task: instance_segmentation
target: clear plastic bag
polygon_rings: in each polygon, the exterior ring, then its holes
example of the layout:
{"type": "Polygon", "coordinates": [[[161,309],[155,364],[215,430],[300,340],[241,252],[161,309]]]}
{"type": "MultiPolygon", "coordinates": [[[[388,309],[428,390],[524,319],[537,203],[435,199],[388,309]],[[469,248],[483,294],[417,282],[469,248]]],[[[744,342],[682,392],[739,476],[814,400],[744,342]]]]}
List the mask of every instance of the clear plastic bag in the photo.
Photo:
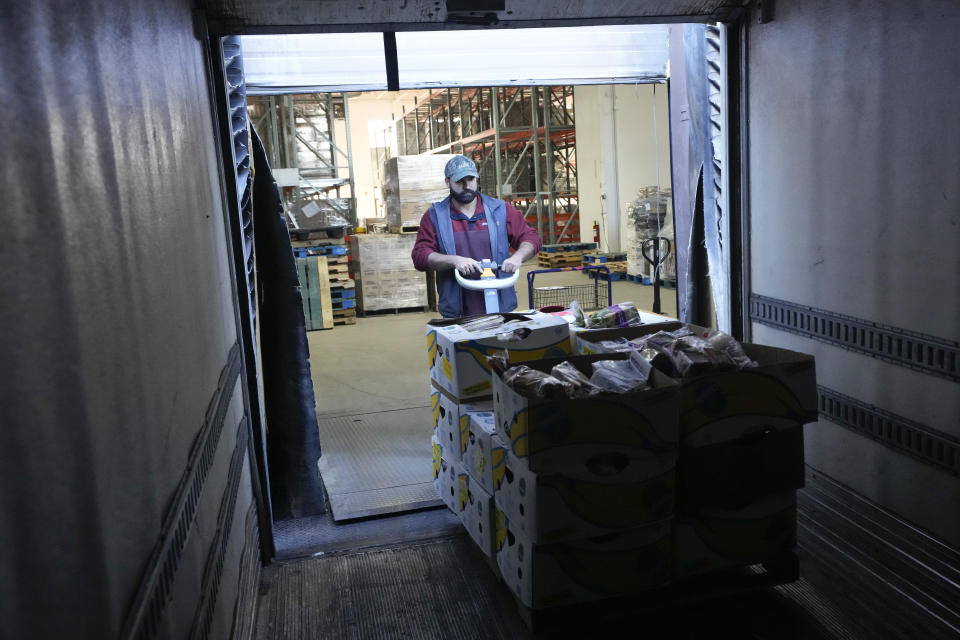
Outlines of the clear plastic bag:
{"type": "Polygon", "coordinates": [[[642,354],[654,367],[672,377],[695,377],[711,371],[738,369],[757,366],[746,354],[740,344],[729,335],[715,330],[696,332],[688,325],[671,332],[660,332],[632,340],[642,354]]]}
{"type": "Polygon", "coordinates": [[[568,397],[571,390],[569,384],[562,381],[547,373],[531,368],[526,365],[517,365],[503,372],[503,380],[507,385],[520,394],[528,397],[532,396],[550,399],[560,399],[568,397]]]}
{"type": "Polygon", "coordinates": [[[482,316],[463,322],[460,326],[467,331],[472,332],[483,331],[487,331],[504,325],[504,318],[499,315],[495,315],[491,314],[482,316]]]}
{"type": "Polygon", "coordinates": [[[573,315],[574,319],[573,325],[578,327],[585,328],[586,326],[585,317],[582,309],[578,301],[574,300],[571,303],[569,308],[573,315]]]}
{"type": "Polygon", "coordinates": [[[586,328],[592,329],[605,328],[617,328],[631,326],[635,326],[641,323],[638,310],[634,306],[632,302],[622,302],[596,311],[586,316],[584,320],[586,328]]]}
{"type": "Polygon", "coordinates": [[[622,360],[602,360],[593,363],[593,373],[589,381],[604,391],[619,394],[628,393],[640,390],[647,386],[652,368],[650,363],[640,355],[638,351],[633,351],[628,359],[622,360]]]}
{"type": "Polygon", "coordinates": [[[565,361],[554,366],[551,371],[551,375],[555,378],[559,380],[567,386],[567,397],[572,398],[581,398],[594,396],[599,394],[603,390],[594,384],[570,362],[565,361]]]}

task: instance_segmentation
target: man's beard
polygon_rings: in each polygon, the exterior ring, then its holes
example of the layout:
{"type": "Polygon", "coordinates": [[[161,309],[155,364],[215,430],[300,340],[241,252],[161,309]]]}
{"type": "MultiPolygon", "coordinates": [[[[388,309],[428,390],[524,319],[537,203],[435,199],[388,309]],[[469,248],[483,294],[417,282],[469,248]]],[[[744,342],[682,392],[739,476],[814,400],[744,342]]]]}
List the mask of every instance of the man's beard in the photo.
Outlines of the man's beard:
{"type": "Polygon", "coordinates": [[[479,192],[469,189],[465,189],[459,193],[456,193],[451,187],[450,192],[452,199],[461,204],[468,204],[474,200],[477,196],[479,192]]]}

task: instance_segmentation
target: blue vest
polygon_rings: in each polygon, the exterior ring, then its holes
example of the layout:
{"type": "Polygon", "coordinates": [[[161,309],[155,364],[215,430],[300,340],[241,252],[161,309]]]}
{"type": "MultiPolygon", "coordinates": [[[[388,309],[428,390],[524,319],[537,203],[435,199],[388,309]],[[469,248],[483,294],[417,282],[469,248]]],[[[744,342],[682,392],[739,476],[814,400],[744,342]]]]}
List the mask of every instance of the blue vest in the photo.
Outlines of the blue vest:
{"type": "MultiPolygon", "coordinates": [[[[505,201],[489,197],[480,193],[489,232],[492,256],[486,256],[500,264],[509,257],[509,239],[507,233],[505,201]]],[[[445,317],[458,317],[463,315],[462,291],[454,276],[454,270],[445,270],[436,272],[440,312],[445,317]]],[[[436,232],[441,252],[448,255],[456,255],[454,236],[450,214],[450,196],[434,204],[428,211],[436,232]]],[[[513,287],[499,290],[499,303],[501,312],[513,311],[517,305],[516,293],[513,287]]]]}

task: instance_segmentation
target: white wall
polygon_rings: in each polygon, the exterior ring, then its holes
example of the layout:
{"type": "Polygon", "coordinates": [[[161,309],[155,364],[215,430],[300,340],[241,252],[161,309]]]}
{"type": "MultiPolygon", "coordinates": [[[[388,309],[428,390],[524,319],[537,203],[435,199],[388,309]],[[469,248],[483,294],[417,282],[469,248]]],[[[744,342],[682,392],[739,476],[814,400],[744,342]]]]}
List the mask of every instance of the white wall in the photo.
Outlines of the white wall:
{"type": "MultiPolygon", "coordinates": [[[[385,215],[381,190],[381,178],[382,168],[375,165],[372,150],[381,144],[382,140],[370,132],[369,121],[389,121],[402,117],[404,107],[407,112],[415,108],[414,97],[422,98],[426,95],[424,91],[402,91],[398,92],[371,92],[351,94],[349,100],[354,177],[357,193],[357,215],[360,222],[369,217],[381,217],[385,215]]],[[[342,121],[338,121],[337,139],[340,146],[346,151],[346,140],[342,125],[342,121]]],[[[392,144],[396,149],[396,140],[392,144]]]]}
{"type": "Polygon", "coordinates": [[[604,85],[575,87],[575,114],[577,134],[577,162],[581,241],[592,241],[592,226],[595,220],[601,223],[601,249],[606,250],[624,250],[607,240],[623,239],[626,228],[626,207],[636,199],[638,188],[653,185],[670,186],[670,157],[667,85],[639,85],[604,85]],[[617,220],[617,227],[607,230],[607,220],[617,220]],[[606,220],[601,219],[601,213],[606,213],[606,220]]]}

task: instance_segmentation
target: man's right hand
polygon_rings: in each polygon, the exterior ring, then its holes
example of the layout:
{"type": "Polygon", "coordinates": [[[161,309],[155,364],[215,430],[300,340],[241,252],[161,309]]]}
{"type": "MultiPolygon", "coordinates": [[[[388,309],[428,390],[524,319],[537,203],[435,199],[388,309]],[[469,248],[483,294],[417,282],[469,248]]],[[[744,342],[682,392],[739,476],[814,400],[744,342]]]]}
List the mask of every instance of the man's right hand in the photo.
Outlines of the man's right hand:
{"type": "Polygon", "coordinates": [[[475,274],[480,274],[482,270],[479,262],[471,258],[460,256],[450,256],[451,258],[455,258],[454,268],[463,276],[467,276],[475,274]]]}

